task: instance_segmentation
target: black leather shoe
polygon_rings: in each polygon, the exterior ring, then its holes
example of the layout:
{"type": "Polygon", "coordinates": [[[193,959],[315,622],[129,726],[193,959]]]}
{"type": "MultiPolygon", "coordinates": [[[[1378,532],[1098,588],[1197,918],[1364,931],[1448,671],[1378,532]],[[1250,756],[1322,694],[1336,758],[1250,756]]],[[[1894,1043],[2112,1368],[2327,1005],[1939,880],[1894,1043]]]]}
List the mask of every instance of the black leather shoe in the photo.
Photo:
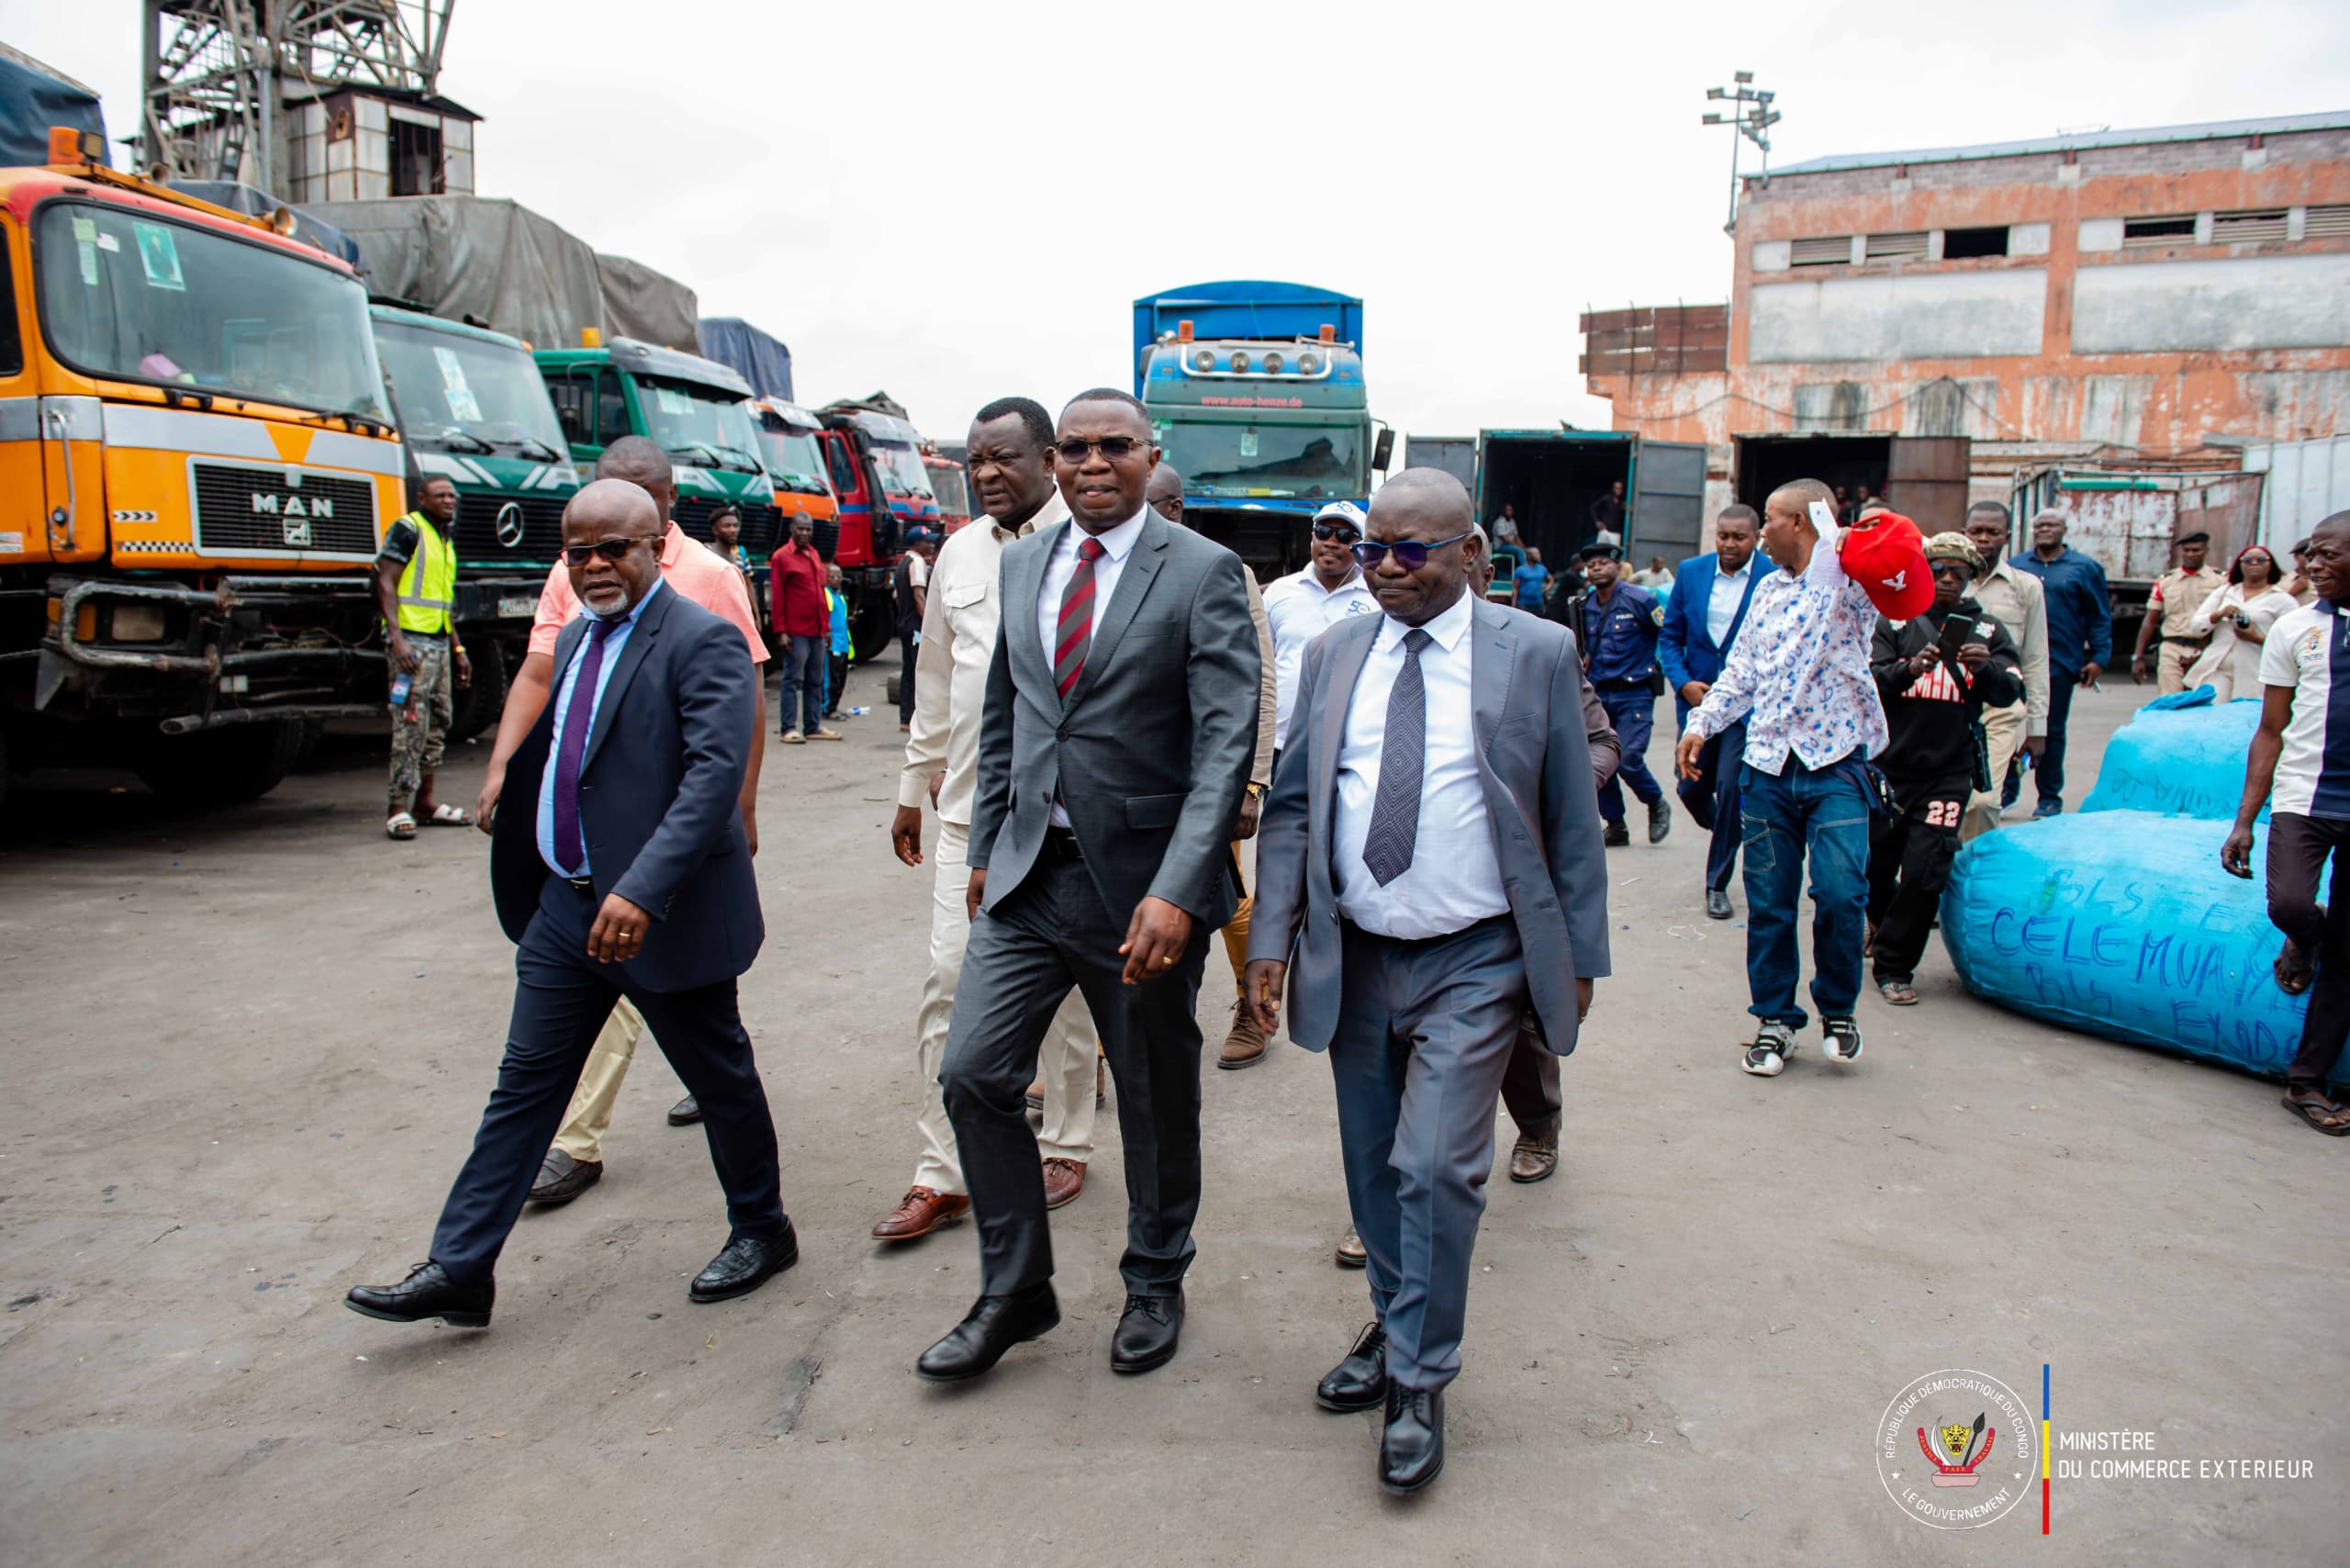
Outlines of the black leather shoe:
{"type": "Polygon", "coordinates": [[[695,1096],[688,1094],[671,1107],[667,1114],[668,1124],[673,1126],[683,1126],[692,1125],[702,1120],[702,1113],[695,1096]]]}
{"type": "Polygon", "coordinates": [[[1375,1319],[1363,1329],[1348,1355],[1321,1380],[1315,1392],[1315,1401],[1323,1409],[1348,1414],[1374,1408],[1384,1403],[1390,1384],[1384,1360],[1386,1342],[1383,1325],[1375,1319]]]}
{"type": "Polygon", "coordinates": [[[1391,1383],[1386,1397],[1386,1419],[1379,1451],[1380,1484],[1388,1494],[1405,1495],[1423,1489],[1438,1476],[1444,1464],[1444,1397],[1441,1391],[1413,1390],[1391,1383]]]}
{"type": "Polygon", "coordinates": [[[690,1282],[689,1298],[696,1304],[710,1304],[737,1297],[754,1291],[772,1276],[793,1266],[800,1259],[795,1233],[788,1217],[781,1234],[774,1239],[736,1234],[690,1282]]]}
{"type": "Polygon", "coordinates": [[[1176,1354],[1184,1311],[1184,1301],[1180,1290],[1169,1295],[1129,1295],[1113,1338],[1111,1362],[1114,1372],[1125,1374],[1144,1372],[1167,1363],[1176,1354]]]}
{"type": "Polygon", "coordinates": [[[1648,841],[1652,845],[1664,841],[1669,834],[1673,825],[1673,813],[1671,804],[1665,798],[1648,803],[1648,841]]]}
{"type": "Polygon", "coordinates": [[[530,1202],[549,1205],[564,1204],[575,1199],[601,1179],[602,1168],[600,1161],[578,1161],[560,1148],[551,1148],[544,1158],[537,1178],[528,1195],[530,1202]]]}
{"type": "Polygon", "coordinates": [[[1042,1337],[1060,1322],[1057,1300],[1049,1282],[1018,1294],[979,1297],[960,1325],[920,1356],[915,1369],[921,1377],[934,1382],[953,1382],[976,1377],[990,1370],[1013,1346],[1042,1337]]]}
{"type": "Polygon", "coordinates": [[[1708,918],[1716,920],[1728,920],[1733,917],[1734,911],[1727,892],[1719,890],[1708,890],[1707,896],[1707,913],[1708,918]]]}
{"type": "Polygon", "coordinates": [[[436,1317],[454,1327],[485,1327],[489,1324],[495,1294],[494,1280],[487,1279],[473,1283],[454,1282],[439,1264],[429,1261],[416,1266],[405,1280],[394,1285],[353,1287],[346,1295],[346,1306],[362,1315],[385,1321],[410,1323],[436,1317]]]}
{"type": "Polygon", "coordinates": [[[1606,847],[1628,846],[1631,842],[1627,823],[1621,818],[1604,823],[1603,846],[1606,847]]]}

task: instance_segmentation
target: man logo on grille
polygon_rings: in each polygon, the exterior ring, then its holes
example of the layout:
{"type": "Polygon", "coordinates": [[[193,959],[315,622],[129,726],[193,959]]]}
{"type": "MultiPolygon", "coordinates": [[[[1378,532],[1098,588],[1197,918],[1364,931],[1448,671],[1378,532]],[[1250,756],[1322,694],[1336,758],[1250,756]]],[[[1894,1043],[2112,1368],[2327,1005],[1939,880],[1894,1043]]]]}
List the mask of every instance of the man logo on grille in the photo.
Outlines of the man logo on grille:
{"type": "Polygon", "coordinates": [[[510,549],[520,547],[524,538],[524,521],[521,509],[517,502],[509,501],[502,506],[497,515],[496,525],[496,536],[503,547],[510,549]]]}

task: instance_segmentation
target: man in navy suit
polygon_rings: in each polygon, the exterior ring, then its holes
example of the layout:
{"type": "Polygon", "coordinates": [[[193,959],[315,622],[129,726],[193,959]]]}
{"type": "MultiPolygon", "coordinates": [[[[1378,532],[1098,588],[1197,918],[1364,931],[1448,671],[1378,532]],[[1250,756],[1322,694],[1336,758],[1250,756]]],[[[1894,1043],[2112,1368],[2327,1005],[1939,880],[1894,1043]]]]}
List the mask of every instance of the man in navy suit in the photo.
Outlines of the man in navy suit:
{"type": "MultiPolygon", "coordinates": [[[[1761,521],[1752,508],[1738,502],[1718,514],[1715,533],[1717,551],[1684,561],[1677,575],[1665,608],[1656,655],[1675,694],[1678,726],[1685,731],[1687,716],[1719,675],[1741,626],[1760,574],[1755,567],[1761,521]]],[[[1707,867],[1707,913],[1713,919],[1729,919],[1733,913],[1727,890],[1735,868],[1740,836],[1739,776],[1745,728],[1740,722],[1708,743],[1700,756],[1698,778],[1680,780],[1676,791],[1695,820],[1711,834],[1707,867]]]]}
{"type": "Polygon", "coordinates": [[[599,1030],[622,994],[640,1009],[680,1078],[700,1103],[713,1163],[729,1202],[730,1240],[689,1288],[696,1303],[744,1294],[797,1260],[796,1238],[780,1203],[776,1132],[737,1004],[736,981],[758,952],[765,932],[738,801],[753,730],[755,675],[739,630],[665,587],[659,564],[663,522],[654,499],[635,484],[606,478],[580,489],[564,513],[565,562],[585,613],[565,626],[555,647],[554,699],[512,758],[494,823],[491,876],[499,921],[518,946],[516,995],[505,1055],[474,1147],[445,1204],[426,1260],[398,1284],[352,1288],[346,1304],[364,1316],[405,1323],[437,1317],[454,1327],[487,1327],[494,1300],[493,1270],[599,1030]]]}

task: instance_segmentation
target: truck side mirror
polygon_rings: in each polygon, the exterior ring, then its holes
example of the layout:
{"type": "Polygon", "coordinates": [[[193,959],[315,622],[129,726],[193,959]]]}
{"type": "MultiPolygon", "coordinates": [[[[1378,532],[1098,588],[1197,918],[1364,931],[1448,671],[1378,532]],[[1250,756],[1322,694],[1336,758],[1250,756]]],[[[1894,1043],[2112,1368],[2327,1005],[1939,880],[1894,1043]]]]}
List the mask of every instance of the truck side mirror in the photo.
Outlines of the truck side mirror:
{"type": "Polygon", "coordinates": [[[1393,429],[1382,429],[1377,435],[1371,465],[1374,471],[1383,474],[1387,472],[1393,456],[1395,432],[1393,429]]]}

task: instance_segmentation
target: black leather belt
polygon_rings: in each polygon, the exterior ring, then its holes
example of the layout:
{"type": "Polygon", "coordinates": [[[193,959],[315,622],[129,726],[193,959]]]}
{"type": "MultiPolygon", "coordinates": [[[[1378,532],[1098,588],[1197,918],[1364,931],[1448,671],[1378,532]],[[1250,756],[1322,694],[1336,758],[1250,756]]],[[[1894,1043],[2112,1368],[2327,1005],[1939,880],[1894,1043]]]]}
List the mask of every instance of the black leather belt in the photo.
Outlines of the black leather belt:
{"type": "Polygon", "coordinates": [[[1057,827],[1048,827],[1039,852],[1039,858],[1051,861],[1081,863],[1085,857],[1072,830],[1057,827]]]}
{"type": "Polygon", "coordinates": [[[561,878],[573,890],[585,895],[592,895],[593,890],[592,878],[586,876],[576,876],[561,878]]]}

